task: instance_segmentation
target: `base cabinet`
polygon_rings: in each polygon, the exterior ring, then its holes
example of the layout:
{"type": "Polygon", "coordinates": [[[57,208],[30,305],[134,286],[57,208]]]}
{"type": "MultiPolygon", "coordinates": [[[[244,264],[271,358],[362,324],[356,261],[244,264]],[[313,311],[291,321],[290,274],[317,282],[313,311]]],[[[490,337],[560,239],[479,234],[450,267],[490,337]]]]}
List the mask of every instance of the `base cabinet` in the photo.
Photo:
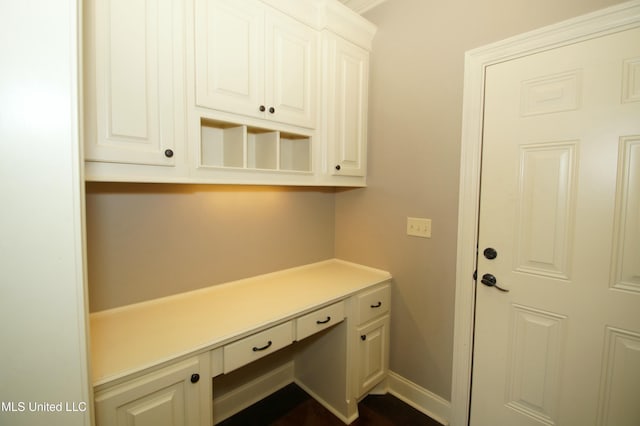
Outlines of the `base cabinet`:
{"type": "Polygon", "coordinates": [[[388,370],[389,334],[389,316],[387,315],[365,326],[358,329],[360,340],[358,348],[357,383],[357,396],[362,396],[386,377],[388,370]]]}
{"type": "Polygon", "coordinates": [[[210,426],[245,408],[289,383],[295,382],[347,425],[358,417],[357,401],[384,381],[388,371],[391,276],[386,272],[333,259],[204,289],[92,314],[91,318],[95,421],[95,426],[210,426]],[[234,313],[241,299],[244,306],[260,306],[260,312],[252,315],[247,308],[240,316],[234,313]],[[192,333],[157,333],[158,328],[191,329],[192,333]]]}
{"type": "Polygon", "coordinates": [[[200,355],[171,365],[107,389],[97,391],[95,395],[96,426],[211,426],[211,383],[206,356],[200,355]]]}
{"type": "Polygon", "coordinates": [[[389,335],[391,289],[389,283],[362,293],[356,296],[356,311],[355,318],[357,319],[354,339],[357,340],[355,352],[355,393],[358,398],[362,397],[385,378],[388,372],[389,360],[389,335]]]}

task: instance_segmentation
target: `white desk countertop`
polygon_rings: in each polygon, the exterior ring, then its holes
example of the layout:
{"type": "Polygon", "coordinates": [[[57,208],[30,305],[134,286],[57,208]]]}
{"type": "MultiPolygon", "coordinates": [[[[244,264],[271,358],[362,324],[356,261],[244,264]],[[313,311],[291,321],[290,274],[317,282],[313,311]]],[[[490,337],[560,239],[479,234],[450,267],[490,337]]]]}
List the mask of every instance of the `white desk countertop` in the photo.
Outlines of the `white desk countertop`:
{"type": "Polygon", "coordinates": [[[367,287],[389,280],[392,276],[387,272],[335,259],[325,261],[222,284],[158,299],[98,312],[90,314],[91,348],[91,361],[93,373],[93,385],[97,386],[184,355],[208,349],[212,349],[349,296],[367,287]]]}

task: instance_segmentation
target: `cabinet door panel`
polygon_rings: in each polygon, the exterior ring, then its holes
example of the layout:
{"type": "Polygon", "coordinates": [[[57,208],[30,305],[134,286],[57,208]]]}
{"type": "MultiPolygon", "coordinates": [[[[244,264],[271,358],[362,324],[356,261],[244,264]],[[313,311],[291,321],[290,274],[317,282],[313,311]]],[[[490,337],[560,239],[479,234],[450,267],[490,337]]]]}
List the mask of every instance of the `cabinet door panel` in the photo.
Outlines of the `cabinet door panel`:
{"type": "Polygon", "coordinates": [[[318,35],[316,31],[291,19],[275,13],[267,14],[267,29],[266,38],[267,42],[266,67],[267,108],[273,107],[275,112],[270,112],[267,118],[290,124],[312,128],[315,126],[317,94],[318,52],[318,35]]]}
{"type": "Polygon", "coordinates": [[[258,2],[251,0],[197,0],[195,13],[196,73],[196,103],[200,106],[258,117],[265,115],[259,108],[264,102],[264,7],[258,2]]]}
{"type": "Polygon", "coordinates": [[[379,319],[364,327],[357,329],[361,339],[358,351],[359,355],[358,360],[358,395],[362,396],[384,378],[388,370],[389,334],[389,317],[387,316],[379,319]]]}
{"type": "Polygon", "coordinates": [[[118,408],[118,417],[117,424],[131,426],[181,426],[185,425],[185,418],[180,414],[184,413],[184,404],[185,396],[184,383],[181,382],[169,387],[162,389],[143,398],[130,403],[118,408]]]}
{"type": "Polygon", "coordinates": [[[87,2],[87,17],[91,23],[85,26],[87,32],[85,73],[86,113],[86,138],[85,157],[89,160],[140,164],[173,165],[175,159],[164,155],[165,150],[174,148],[177,109],[182,105],[175,100],[177,94],[175,67],[179,53],[176,40],[178,31],[182,30],[180,24],[180,5],[173,0],[134,1],[116,0],[87,2]]]}
{"type": "Polygon", "coordinates": [[[211,381],[208,377],[208,358],[202,357],[189,359],[102,391],[95,392],[96,426],[202,426],[210,424],[211,381]],[[191,377],[195,372],[202,377],[195,383],[191,383],[191,377]]]}
{"type": "Polygon", "coordinates": [[[336,175],[355,176],[366,176],[366,134],[368,91],[368,52],[338,37],[334,37],[330,42],[330,52],[333,62],[334,79],[331,108],[330,138],[329,142],[332,173],[336,175]]]}

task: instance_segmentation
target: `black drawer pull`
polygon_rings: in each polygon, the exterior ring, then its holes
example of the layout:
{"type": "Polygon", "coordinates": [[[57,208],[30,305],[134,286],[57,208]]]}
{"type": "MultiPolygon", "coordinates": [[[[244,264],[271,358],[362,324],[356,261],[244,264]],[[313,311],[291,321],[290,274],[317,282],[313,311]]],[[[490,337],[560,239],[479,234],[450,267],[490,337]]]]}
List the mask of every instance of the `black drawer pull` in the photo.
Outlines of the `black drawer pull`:
{"type": "Polygon", "coordinates": [[[328,323],[331,319],[331,317],[329,316],[327,316],[326,320],[317,320],[316,323],[319,324],[324,324],[328,323]]]}
{"type": "Polygon", "coordinates": [[[382,303],[381,301],[378,301],[377,304],[373,305],[370,305],[371,308],[377,308],[381,307],[382,303]]]}
{"type": "Polygon", "coordinates": [[[252,351],[253,350],[255,352],[262,351],[267,349],[272,345],[272,341],[268,341],[268,342],[265,346],[261,347],[253,347],[252,351]]]}

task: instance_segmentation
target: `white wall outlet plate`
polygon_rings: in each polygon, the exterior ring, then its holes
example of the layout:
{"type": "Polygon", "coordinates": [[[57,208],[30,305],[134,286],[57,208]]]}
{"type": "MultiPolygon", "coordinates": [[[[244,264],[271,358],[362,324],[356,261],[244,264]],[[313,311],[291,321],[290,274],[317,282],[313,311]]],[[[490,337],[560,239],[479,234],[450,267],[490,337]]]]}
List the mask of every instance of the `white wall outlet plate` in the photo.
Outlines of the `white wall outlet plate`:
{"type": "Polygon", "coordinates": [[[427,238],[431,238],[431,219],[421,218],[407,217],[407,235],[420,237],[427,238]]]}

